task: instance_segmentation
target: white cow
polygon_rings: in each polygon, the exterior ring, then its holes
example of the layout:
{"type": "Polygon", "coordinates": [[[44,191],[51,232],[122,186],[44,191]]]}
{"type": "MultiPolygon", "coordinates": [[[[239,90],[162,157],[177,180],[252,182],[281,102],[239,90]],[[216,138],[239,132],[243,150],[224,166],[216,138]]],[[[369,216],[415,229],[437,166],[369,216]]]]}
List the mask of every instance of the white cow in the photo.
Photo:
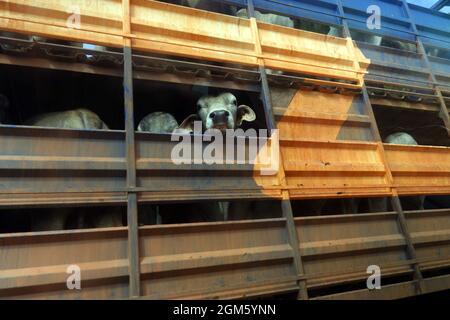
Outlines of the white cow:
{"type": "Polygon", "coordinates": [[[76,109],[74,110],[65,111],[59,112],[55,112],[44,114],[39,115],[28,120],[24,123],[27,125],[43,127],[48,127],[69,129],[92,130],[96,129],[101,130],[107,130],[108,126],[100,119],[98,115],[91,111],[87,109],[76,109]]]}
{"type": "Polygon", "coordinates": [[[394,133],[390,135],[385,139],[385,143],[392,144],[411,145],[418,145],[417,141],[409,134],[404,132],[397,132],[399,133],[394,133]]]}
{"type": "MultiPolygon", "coordinates": [[[[25,122],[26,125],[44,127],[85,130],[107,130],[108,126],[100,119],[98,115],[91,111],[86,109],[76,109],[67,111],[42,114],[30,119],[25,122]]],[[[75,209],[67,208],[59,208],[57,209],[47,209],[46,212],[38,215],[33,215],[32,220],[32,231],[61,230],[67,226],[68,220],[73,213],[75,209]]],[[[122,225],[122,214],[119,212],[99,212],[94,223],[94,227],[110,227],[122,225]]],[[[83,227],[85,218],[83,214],[79,214],[76,225],[77,229],[83,227]]]]}
{"type": "Polygon", "coordinates": [[[252,122],[256,120],[256,114],[249,106],[243,105],[238,106],[236,97],[231,93],[225,92],[215,96],[211,95],[203,95],[197,102],[197,113],[189,116],[179,126],[176,119],[170,114],[163,112],[155,112],[148,115],[142,119],[138,126],[138,131],[156,133],[172,133],[175,131],[178,133],[189,133],[194,131],[194,121],[201,121],[204,130],[213,129],[217,129],[223,132],[227,129],[237,129],[242,125],[243,121],[252,122]]]}
{"type": "Polygon", "coordinates": [[[163,112],[155,112],[148,115],[141,120],[138,126],[137,130],[141,132],[156,133],[156,134],[169,133],[189,133],[193,132],[194,128],[194,124],[193,122],[197,119],[197,115],[191,115],[187,118],[179,125],[176,119],[171,114],[163,112]]]}

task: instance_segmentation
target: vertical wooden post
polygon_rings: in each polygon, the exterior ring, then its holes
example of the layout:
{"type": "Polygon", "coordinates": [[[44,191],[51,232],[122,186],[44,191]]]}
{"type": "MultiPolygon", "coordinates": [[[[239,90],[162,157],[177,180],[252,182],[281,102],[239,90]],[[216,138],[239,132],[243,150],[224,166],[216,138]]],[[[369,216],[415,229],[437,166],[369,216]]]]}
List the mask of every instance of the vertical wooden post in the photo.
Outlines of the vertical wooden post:
{"type": "Polygon", "coordinates": [[[132,54],[130,34],[131,34],[130,9],[130,0],[122,0],[123,14],[123,36],[124,42],[123,48],[124,58],[124,89],[126,148],[127,176],[127,187],[128,191],[127,198],[128,245],[129,273],[129,296],[132,298],[140,296],[140,274],[138,226],[137,195],[133,189],[136,188],[136,163],[134,125],[133,81],[132,66],[132,54]]]}

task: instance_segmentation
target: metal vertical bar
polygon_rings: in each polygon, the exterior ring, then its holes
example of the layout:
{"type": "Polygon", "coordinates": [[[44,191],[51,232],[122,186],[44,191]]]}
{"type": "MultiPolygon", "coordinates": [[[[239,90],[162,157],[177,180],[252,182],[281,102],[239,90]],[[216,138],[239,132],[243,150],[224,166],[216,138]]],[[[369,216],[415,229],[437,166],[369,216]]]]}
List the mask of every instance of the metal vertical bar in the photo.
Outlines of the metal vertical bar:
{"type": "MultiPolygon", "coordinates": [[[[259,64],[258,70],[260,74],[261,88],[261,93],[260,97],[263,103],[263,107],[265,115],[266,123],[269,132],[276,128],[273,112],[270,101],[270,91],[266,71],[263,62],[260,61],[263,59],[258,59],[260,63],[259,64]]],[[[252,29],[255,42],[255,50],[258,56],[262,55],[261,47],[259,39],[259,34],[257,28],[257,23],[254,16],[255,13],[254,8],[253,0],[247,0],[247,14],[251,22],[252,29]]]]}
{"type": "MultiPolygon", "coordinates": [[[[392,205],[397,214],[398,219],[397,221],[401,232],[406,242],[406,251],[409,258],[414,261],[412,265],[414,272],[414,278],[416,281],[416,287],[418,294],[423,293],[423,278],[419,266],[416,261],[416,253],[409,233],[401,204],[396,190],[393,190],[393,195],[391,198],[392,205]]],[[[374,140],[378,142],[380,155],[385,167],[387,180],[391,185],[393,182],[393,177],[390,169],[387,160],[376,120],[365,83],[363,78],[362,83],[362,94],[364,103],[365,113],[369,117],[371,124],[371,130],[374,140]]],[[[341,0],[337,0],[339,15],[341,16],[344,34],[345,37],[351,38],[351,35],[349,27],[344,15],[343,5],[341,0]]]]}
{"type": "MultiPolygon", "coordinates": [[[[297,297],[299,299],[308,299],[306,281],[304,277],[304,269],[300,253],[299,242],[292,211],[292,209],[288,191],[283,191],[283,198],[281,204],[282,212],[283,216],[286,220],[286,228],[288,241],[292,249],[295,270],[298,276],[299,291],[297,297]]],[[[270,133],[276,128],[276,124],[270,97],[270,90],[264,63],[259,64],[259,70],[261,78],[261,99],[263,104],[267,126],[270,133]]],[[[254,14],[255,13],[254,9],[253,0],[247,0],[247,11],[250,19],[255,19],[254,14]]],[[[254,33],[258,54],[261,54],[261,51],[259,39],[259,35],[257,32],[257,28],[256,21],[253,21],[254,27],[254,33]]],[[[283,185],[285,184],[284,171],[283,167],[281,165],[281,180],[283,181],[283,185]]],[[[282,164],[281,156],[280,154],[280,161],[282,164]]]]}
{"type": "Polygon", "coordinates": [[[435,93],[438,98],[440,106],[440,111],[439,115],[443,121],[446,127],[448,134],[450,138],[450,116],[444,99],[443,98],[442,93],[439,87],[435,76],[433,72],[432,67],[425,49],[416,25],[412,18],[409,6],[406,0],[401,0],[403,5],[410,24],[412,28],[416,38],[418,50],[418,53],[421,54],[423,60],[427,69],[428,69],[429,77],[432,83],[435,93]]]}
{"type": "Polygon", "coordinates": [[[270,133],[273,129],[276,129],[276,124],[272,106],[271,103],[270,90],[267,77],[266,71],[264,66],[259,66],[259,70],[261,79],[261,101],[262,99],[265,114],[267,127],[270,133]]]}
{"type": "MultiPolygon", "coordinates": [[[[368,93],[363,78],[362,85],[362,95],[364,103],[365,111],[366,115],[369,116],[370,121],[371,125],[371,129],[372,135],[375,141],[381,142],[381,137],[379,131],[373,111],[373,107],[372,107],[368,93]]],[[[345,19],[343,6],[341,0],[338,0],[337,3],[339,14],[342,20],[343,29],[343,33],[344,37],[351,39],[351,35],[347,20],[345,19]]]]}
{"type": "Polygon", "coordinates": [[[130,0],[122,0],[123,14],[123,23],[124,45],[123,51],[124,55],[124,99],[126,144],[127,184],[128,193],[127,198],[128,202],[127,209],[128,235],[129,282],[129,296],[132,298],[140,296],[139,244],[138,237],[138,220],[137,195],[133,190],[136,186],[136,165],[135,142],[134,119],[133,81],[131,41],[129,37],[131,32],[130,13],[130,0]]]}
{"type": "Polygon", "coordinates": [[[128,195],[127,218],[128,224],[128,243],[127,250],[128,248],[129,270],[129,294],[130,298],[135,298],[140,296],[140,271],[138,232],[138,217],[137,198],[137,194],[133,192],[129,192],[128,195]]]}

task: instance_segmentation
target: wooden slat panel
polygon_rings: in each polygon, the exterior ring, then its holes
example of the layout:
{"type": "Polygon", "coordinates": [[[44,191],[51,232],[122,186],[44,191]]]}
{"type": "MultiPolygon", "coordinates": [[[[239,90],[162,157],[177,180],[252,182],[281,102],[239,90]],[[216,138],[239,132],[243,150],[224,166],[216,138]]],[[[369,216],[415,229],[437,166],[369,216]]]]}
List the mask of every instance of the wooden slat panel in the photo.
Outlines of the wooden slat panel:
{"type": "MultiPolygon", "coordinates": [[[[231,298],[298,291],[297,277],[293,262],[293,253],[286,237],[286,220],[281,218],[268,220],[204,223],[181,225],[144,226],[140,228],[140,268],[142,272],[141,282],[144,298],[231,298]]],[[[123,298],[127,296],[127,228],[110,229],[48,232],[0,235],[0,296],[11,298],[123,298]],[[72,264],[80,265],[82,272],[82,291],[66,291],[67,267],[72,264]]],[[[406,256],[405,241],[398,229],[396,212],[333,216],[303,217],[295,220],[308,289],[316,289],[367,280],[366,267],[373,264],[381,267],[383,277],[410,274],[412,262],[406,256]]],[[[421,266],[439,268],[448,266],[448,211],[430,211],[426,212],[407,212],[406,216],[421,266]],[[436,234],[431,234],[432,228],[437,228],[436,234]]],[[[402,290],[389,290],[390,286],[383,286],[381,291],[374,296],[372,291],[366,298],[381,296],[387,298],[397,298],[402,296],[402,290]]],[[[425,280],[427,292],[448,289],[448,284],[432,278],[425,280]]],[[[362,292],[343,292],[319,298],[341,297],[357,298],[362,292]]],[[[394,284],[399,288],[408,287],[410,282],[394,284]]]]}
{"type": "MultiPolygon", "coordinates": [[[[228,296],[239,291],[245,293],[247,288],[255,294],[292,291],[297,285],[297,277],[293,263],[293,252],[285,236],[285,219],[242,222],[203,223],[184,225],[152,226],[140,228],[140,267],[142,274],[143,295],[155,298],[180,298],[199,294],[203,297],[207,296],[207,292],[214,292],[215,297],[228,296]]],[[[118,283],[126,281],[128,270],[126,228],[33,233],[25,234],[0,235],[1,252],[0,273],[0,296],[41,298],[46,297],[73,298],[125,298],[127,293],[126,286],[120,291],[115,291],[118,283]],[[76,293],[65,289],[67,276],[67,267],[74,264],[81,268],[82,290],[76,293]]]]}
{"type": "Polygon", "coordinates": [[[113,131],[81,131],[58,129],[23,127],[0,127],[0,147],[2,151],[0,158],[0,205],[40,204],[69,203],[116,202],[122,202],[125,190],[125,174],[124,143],[123,132],[113,131]]]}
{"type": "Polygon", "coordinates": [[[292,198],[339,197],[344,197],[364,195],[387,195],[391,193],[390,187],[386,178],[386,169],[380,155],[380,145],[368,141],[372,140],[369,118],[362,114],[362,102],[360,97],[312,91],[294,90],[284,92],[278,88],[272,88],[272,99],[281,141],[280,146],[284,169],[286,173],[286,181],[292,198]]]}
{"type": "Polygon", "coordinates": [[[280,132],[280,138],[303,140],[321,140],[325,141],[346,140],[371,141],[369,122],[368,117],[362,113],[363,103],[360,96],[356,96],[300,90],[288,90],[275,87],[271,87],[271,93],[272,103],[280,132]]]}
{"type": "MultiPolygon", "coordinates": [[[[200,59],[256,66],[262,63],[271,68],[319,76],[350,80],[359,85],[364,72],[354,60],[361,60],[363,66],[368,63],[349,40],[326,36],[298,30],[261,23],[253,24],[249,20],[150,0],[132,0],[130,9],[131,35],[131,40],[133,49],[200,59]]],[[[57,0],[32,2],[19,0],[6,1],[2,0],[0,4],[0,29],[20,33],[29,33],[31,29],[34,35],[116,47],[123,46],[123,19],[120,0],[93,0],[88,3],[79,3],[81,23],[80,28],[69,28],[66,23],[71,13],[67,11],[72,7],[72,2],[68,0],[57,0]]]]}
{"type": "Polygon", "coordinates": [[[354,193],[354,188],[365,187],[364,194],[386,194],[390,193],[386,178],[386,173],[380,157],[377,143],[368,143],[311,141],[296,141],[285,142],[281,141],[281,151],[286,172],[286,180],[289,187],[297,192],[291,195],[295,197],[308,197],[323,196],[321,189],[329,189],[328,195],[348,197],[354,193]]]}
{"type": "Polygon", "coordinates": [[[128,269],[126,228],[85,231],[46,232],[22,234],[0,235],[0,245],[2,249],[0,253],[0,296],[11,298],[42,298],[46,297],[79,299],[100,298],[124,298],[128,297],[127,288],[127,275],[128,269]],[[81,268],[82,290],[68,290],[66,284],[68,276],[66,272],[69,265],[77,265],[81,268]]]}
{"type": "Polygon", "coordinates": [[[47,1],[2,0],[0,3],[0,29],[14,32],[25,33],[30,33],[31,29],[33,34],[51,38],[64,39],[111,46],[118,47],[122,47],[122,12],[121,1],[117,0],[93,0],[89,2],[81,2],[76,4],[80,10],[80,28],[69,28],[67,22],[72,13],[70,11],[74,3],[70,1],[51,0],[47,1]]]}
{"type": "Polygon", "coordinates": [[[450,267],[450,212],[447,208],[446,210],[437,210],[410,212],[406,212],[405,215],[408,226],[418,259],[422,270],[450,267]]]}
{"type": "MultiPolygon", "coordinates": [[[[179,142],[170,141],[170,137],[146,134],[137,134],[137,155],[138,185],[146,191],[140,199],[166,200],[171,198],[178,200],[187,198],[198,199],[209,199],[223,196],[227,199],[248,197],[259,198],[270,196],[281,197],[281,186],[277,174],[263,175],[260,169],[265,168],[257,158],[252,158],[249,154],[249,148],[245,152],[245,164],[236,164],[237,149],[235,153],[234,164],[224,164],[227,150],[225,145],[221,157],[223,164],[216,164],[194,163],[194,149],[198,148],[202,157],[206,143],[197,143],[192,139],[191,150],[192,154],[188,157],[192,162],[188,164],[177,164],[173,162],[172,155],[174,148],[179,142]]],[[[255,154],[263,152],[267,141],[263,139],[258,142],[261,147],[255,154]]]]}
{"type": "Polygon", "coordinates": [[[241,283],[241,288],[248,286],[256,286],[271,280],[288,280],[296,276],[292,258],[292,251],[285,236],[285,220],[280,219],[270,221],[225,223],[217,224],[197,224],[185,226],[148,227],[141,229],[141,245],[143,289],[143,296],[166,297],[183,296],[195,291],[222,291],[230,287],[236,289],[241,283]]]}
{"type": "Polygon", "coordinates": [[[448,164],[450,160],[450,148],[444,147],[420,146],[411,146],[384,144],[388,163],[393,175],[395,187],[398,189],[399,194],[409,195],[416,194],[446,194],[450,192],[450,168],[448,164]]]}
{"type": "Polygon", "coordinates": [[[131,4],[131,13],[132,33],[136,36],[132,42],[133,47],[137,49],[169,54],[181,55],[205,59],[256,65],[255,48],[249,21],[228,16],[154,1],[134,0],[131,4]]]}

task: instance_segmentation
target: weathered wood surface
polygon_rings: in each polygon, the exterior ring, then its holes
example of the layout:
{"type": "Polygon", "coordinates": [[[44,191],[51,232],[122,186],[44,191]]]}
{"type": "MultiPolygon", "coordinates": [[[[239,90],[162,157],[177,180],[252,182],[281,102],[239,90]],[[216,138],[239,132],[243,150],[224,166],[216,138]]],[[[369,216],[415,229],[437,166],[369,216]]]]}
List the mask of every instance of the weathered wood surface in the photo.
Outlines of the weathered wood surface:
{"type": "MultiPolygon", "coordinates": [[[[294,249],[286,235],[286,218],[269,220],[205,223],[182,225],[148,226],[139,228],[139,258],[142,294],[143,298],[238,298],[299,291],[294,258],[294,249]]],[[[0,235],[0,298],[128,298],[127,228],[110,229],[48,232],[22,234],[0,235]],[[67,267],[73,264],[80,265],[82,272],[82,290],[66,290],[67,267]]],[[[332,287],[349,283],[365,283],[368,276],[366,270],[368,265],[375,264],[381,266],[383,279],[412,273],[412,261],[407,258],[405,241],[396,224],[396,212],[352,215],[294,218],[301,257],[308,291],[332,287]]],[[[450,266],[448,255],[450,234],[448,209],[417,212],[406,212],[405,217],[418,253],[417,261],[424,270],[436,270],[450,266]]],[[[395,298],[414,295],[414,290],[392,290],[390,286],[386,285],[374,293],[367,290],[344,292],[323,298],[341,297],[356,298],[395,298]]],[[[448,288],[448,282],[440,282],[441,277],[424,278],[426,293],[448,288]]],[[[392,285],[400,288],[409,288],[411,281],[400,280],[392,285]]]]}

